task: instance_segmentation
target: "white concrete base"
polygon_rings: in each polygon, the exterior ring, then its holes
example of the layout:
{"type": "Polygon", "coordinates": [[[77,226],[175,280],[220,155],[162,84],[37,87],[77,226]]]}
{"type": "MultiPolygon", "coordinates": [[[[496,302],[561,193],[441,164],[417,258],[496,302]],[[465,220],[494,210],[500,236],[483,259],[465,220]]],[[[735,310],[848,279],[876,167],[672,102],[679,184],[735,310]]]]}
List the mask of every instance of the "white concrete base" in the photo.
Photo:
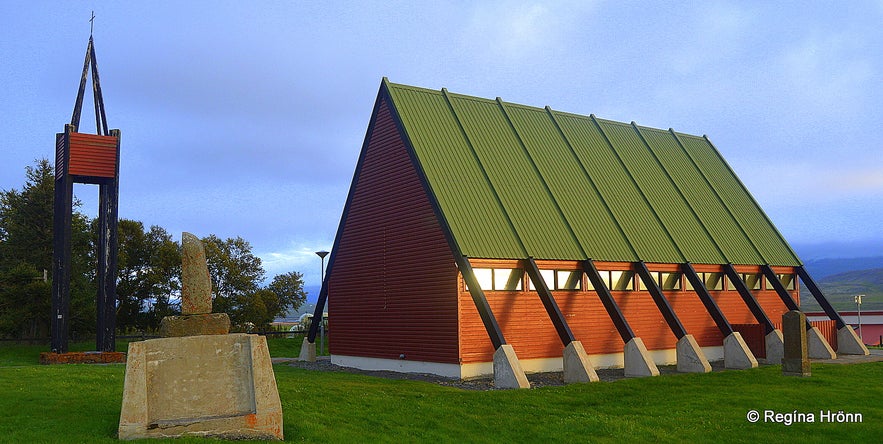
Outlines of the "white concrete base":
{"type": "Polygon", "coordinates": [[[511,389],[530,388],[530,385],[520,364],[512,346],[508,344],[503,344],[495,351],[493,360],[494,374],[494,384],[496,388],[507,389],[511,389]]]}
{"type": "Polygon", "coordinates": [[[684,336],[678,341],[676,346],[677,358],[677,370],[680,372],[706,373],[711,372],[711,367],[702,350],[693,336],[688,334],[684,336]]]}
{"type": "Polygon", "coordinates": [[[316,343],[310,343],[306,337],[305,337],[302,344],[298,361],[316,362],[316,343]]]}
{"type": "Polygon", "coordinates": [[[766,357],[764,360],[765,364],[780,365],[784,356],[784,342],[781,330],[775,329],[766,335],[765,339],[766,357]]]}
{"type": "Polygon", "coordinates": [[[650,355],[643,342],[640,337],[633,337],[624,347],[624,373],[626,377],[634,377],[655,376],[659,376],[659,371],[656,365],[650,357],[650,355]]]}
{"type": "Polygon", "coordinates": [[[837,331],[837,341],[838,347],[837,352],[841,354],[854,355],[869,355],[869,351],[850,325],[846,325],[837,331]]]}
{"type": "Polygon", "coordinates": [[[750,350],[739,332],[734,332],[724,338],[723,342],[724,346],[724,358],[725,368],[732,369],[741,369],[756,368],[758,365],[757,361],[750,350]]]}
{"type": "Polygon", "coordinates": [[[563,376],[565,384],[576,383],[597,382],[599,379],[580,341],[573,341],[566,346],[563,352],[563,376]]]}
{"type": "Polygon", "coordinates": [[[808,357],[812,359],[836,359],[836,353],[821,333],[817,327],[806,330],[808,357]]]}

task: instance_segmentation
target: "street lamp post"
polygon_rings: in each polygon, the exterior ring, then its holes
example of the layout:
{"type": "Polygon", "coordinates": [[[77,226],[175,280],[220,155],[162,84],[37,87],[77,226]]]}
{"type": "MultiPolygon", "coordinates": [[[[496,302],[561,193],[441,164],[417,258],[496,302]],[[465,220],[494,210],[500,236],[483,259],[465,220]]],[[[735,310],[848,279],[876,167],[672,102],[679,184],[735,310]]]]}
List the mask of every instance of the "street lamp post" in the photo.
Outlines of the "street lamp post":
{"type": "Polygon", "coordinates": [[[862,332],[861,314],[861,310],[862,298],[866,295],[857,295],[853,297],[857,306],[858,324],[858,335],[863,344],[864,342],[862,332]]]}
{"type": "MultiPolygon", "coordinates": [[[[319,313],[320,319],[319,321],[320,341],[318,353],[320,356],[323,352],[324,348],[324,338],[325,334],[324,319],[324,309],[323,312],[319,313]]],[[[324,272],[325,266],[324,264],[325,258],[330,252],[323,250],[321,250],[314,253],[321,258],[320,279],[321,279],[321,285],[324,286],[324,272]]]]}

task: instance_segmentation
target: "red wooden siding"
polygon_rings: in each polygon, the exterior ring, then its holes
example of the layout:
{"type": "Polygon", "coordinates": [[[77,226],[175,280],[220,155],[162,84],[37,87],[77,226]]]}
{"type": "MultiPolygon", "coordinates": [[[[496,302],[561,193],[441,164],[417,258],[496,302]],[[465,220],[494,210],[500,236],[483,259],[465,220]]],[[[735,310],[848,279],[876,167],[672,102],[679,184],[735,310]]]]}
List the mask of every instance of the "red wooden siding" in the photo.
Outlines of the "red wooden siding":
{"type": "MultiPolygon", "coordinates": [[[[521,359],[561,357],[563,347],[537,294],[526,283],[523,291],[486,291],[486,295],[506,339],[521,359]]],[[[559,290],[552,293],[577,340],[581,341],[589,354],[622,353],[623,342],[594,290],[582,291],[569,291],[559,290]]],[[[613,296],[636,335],[642,339],[649,350],[655,350],[675,348],[677,340],[647,291],[613,291],[613,296]]],[[[664,291],[670,304],[689,334],[693,335],[700,346],[722,346],[723,336],[694,291],[664,291]]],[[[460,314],[461,358],[464,363],[491,361],[494,351],[469,294],[460,277],[460,314]]],[[[732,290],[710,292],[731,324],[758,324],[737,291],[732,290]]],[[[758,290],[755,295],[768,316],[775,321],[787,310],[773,290],[758,290]]],[[[520,268],[517,261],[472,260],[473,267],[492,268],[520,268]]],[[[540,269],[577,269],[576,263],[564,262],[538,261],[540,269]]],[[[632,264],[599,262],[598,269],[613,270],[629,270],[632,264]]],[[[653,264],[652,271],[678,271],[678,264],[653,264]]],[[[695,267],[710,272],[721,271],[720,265],[695,267]]],[[[791,294],[796,298],[797,292],[791,294]]]]}
{"type": "Polygon", "coordinates": [[[112,178],[116,176],[117,154],[117,148],[118,142],[116,137],[77,133],[70,133],[70,147],[69,174],[81,176],[112,178]]]}
{"type": "Polygon", "coordinates": [[[457,269],[450,249],[411,161],[385,100],[380,104],[349,204],[329,278],[328,306],[331,353],[338,355],[398,359],[404,354],[406,360],[448,363],[458,363],[457,310],[457,269]]]}

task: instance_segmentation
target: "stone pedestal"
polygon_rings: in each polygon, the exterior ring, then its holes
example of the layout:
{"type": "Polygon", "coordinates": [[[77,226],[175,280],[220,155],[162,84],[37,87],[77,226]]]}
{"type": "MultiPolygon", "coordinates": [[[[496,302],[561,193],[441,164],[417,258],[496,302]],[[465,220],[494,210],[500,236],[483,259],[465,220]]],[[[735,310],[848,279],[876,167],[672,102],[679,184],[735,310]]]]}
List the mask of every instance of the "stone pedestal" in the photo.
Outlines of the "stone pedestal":
{"type": "Polygon", "coordinates": [[[223,335],[229,333],[230,327],[230,319],[226,313],[208,313],[204,314],[197,314],[177,316],[166,316],[161,321],[159,332],[161,337],[177,337],[203,335],[223,335]]]}
{"type": "Polygon", "coordinates": [[[655,363],[650,357],[649,353],[640,337],[633,337],[624,347],[624,373],[626,377],[659,376],[659,371],[655,363]]]}
{"type": "Polygon", "coordinates": [[[677,361],[677,371],[682,372],[707,373],[711,371],[711,366],[698,344],[693,336],[688,334],[679,339],[676,345],[677,361]]]}
{"type": "Polygon", "coordinates": [[[283,414],[265,338],[257,335],[229,334],[156,339],[130,343],[119,427],[119,439],[163,438],[189,436],[207,436],[225,439],[250,439],[283,440],[283,414]]]}
{"type": "Polygon", "coordinates": [[[812,327],[811,329],[806,330],[808,353],[809,358],[816,359],[836,359],[837,357],[836,353],[817,327],[812,327]]]}
{"type": "Polygon", "coordinates": [[[841,354],[852,355],[869,355],[869,351],[850,325],[844,325],[844,327],[840,328],[837,333],[837,341],[838,347],[837,352],[841,354]]]}
{"type": "Polygon", "coordinates": [[[298,360],[301,361],[311,362],[315,362],[317,354],[316,351],[316,344],[309,342],[308,338],[304,337],[298,360]]]}
{"type": "Polygon", "coordinates": [[[781,330],[775,329],[766,335],[765,340],[766,357],[764,361],[768,364],[777,365],[781,364],[784,354],[784,340],[781,330]]]}
{"type": "Polygon", "coordinates": [[[580,341],[573,341],[566,346],[563,352],[563,373],[565,384],[592,382],[600,381],[580,341]]]}
{"type": "Polygon", "coordinates": [[[811,376],[811,371],[809,357],[806,324],[806,319],[804,314],[795,310],[793,310],[783,315],[784,358],[782,360],[782,369],[783,375],[792,376],[811,376]]]}
{"type": "Polygon", "coordinates": [[[493,357],[494,379],[494,383],[495,387],[503,389],[511,389],[530,388],[530,383],[528,381],[512,346],[508,344],[503,344],[495,352],[493,357]]]}
{"type": "Polygon", "coordinates": [[[732,369],[741,369],[756,368],[758,365],[757,361],[750,350],[739,332],[733,332],[725,338],[723,342],[724,350],[724,358],[725,368],[732,369]]]}

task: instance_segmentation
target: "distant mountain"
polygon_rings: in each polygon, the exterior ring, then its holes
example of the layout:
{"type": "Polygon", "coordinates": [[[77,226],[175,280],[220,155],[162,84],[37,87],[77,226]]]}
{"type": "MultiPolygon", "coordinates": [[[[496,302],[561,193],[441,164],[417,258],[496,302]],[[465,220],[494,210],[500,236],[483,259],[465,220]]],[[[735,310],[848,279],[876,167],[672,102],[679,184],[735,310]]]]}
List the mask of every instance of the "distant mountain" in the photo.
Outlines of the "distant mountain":
{"type": "Polygon", "coordinates": [[[810,274],[817,281],[821,281],[827,277],[851,271],[883,268],[883,256],[875,256],[871,257],[835,258],[821,258],[804,260],[805,267],[810,274]]]}
{"type": "MultiPolygon", "coordinates": [[[[854,295],[864,295],[861,310],[883,310],[883,267],[859,270],[848,271],[830,275],[820,278],[807,266],[807,268],[814,277],[822,292],[835,308],[839,311],[855,311],[857,307],[854,301],[854,295]]],[[[805,287],[801,289],[802,308],[806,311],[821,311],[821,308],[809,292],[805,287]]]]}

